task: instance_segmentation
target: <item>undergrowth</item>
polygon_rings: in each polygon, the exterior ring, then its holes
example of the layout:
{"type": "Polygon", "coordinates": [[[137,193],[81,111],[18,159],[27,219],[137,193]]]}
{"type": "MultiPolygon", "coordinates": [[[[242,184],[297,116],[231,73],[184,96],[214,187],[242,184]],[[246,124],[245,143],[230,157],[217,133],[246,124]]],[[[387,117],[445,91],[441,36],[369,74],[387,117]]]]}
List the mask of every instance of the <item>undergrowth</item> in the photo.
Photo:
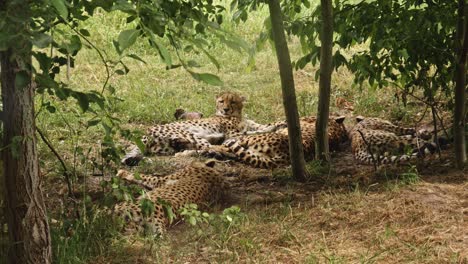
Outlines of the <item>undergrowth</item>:
{"type": "Polygon", "coordinates": [[[102,211],[97,210],[93,210],[89,216],[74,219],[64,220],[57,224],[52,224],[51,229],[53,260],[54,263],[83,263],[88,261],[97,256],[107,256],[114,252],[118,252],[123,246],[118,221],[114,221],[109,215],[102,211]]]}

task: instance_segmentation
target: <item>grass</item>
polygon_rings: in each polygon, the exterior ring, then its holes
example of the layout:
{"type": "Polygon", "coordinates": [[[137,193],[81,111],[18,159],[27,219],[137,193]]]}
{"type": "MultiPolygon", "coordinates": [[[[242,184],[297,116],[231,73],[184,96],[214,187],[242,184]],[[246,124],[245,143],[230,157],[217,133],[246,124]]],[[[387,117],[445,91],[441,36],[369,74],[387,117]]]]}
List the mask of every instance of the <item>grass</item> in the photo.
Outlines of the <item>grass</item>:
{"type": "Polygon", "coordinates": [[[53,263],[79,263],[88,262],[92,256],[104,256],[113,253],[118,252],[122,245],[121,241],[118,240],[118,224],[110,221],[108,216],[102,211],[96,211],[88,217],[83,217],[76,219],[66,220],[60,223],[60,226],[52,226],[51,238],[52,236],[53,245],[53,263]],[[112,243],[113,247],[108,247],[109,243],[112,243]]]}
{"type": "MultiPolygon", "coordinates": [[[[52,225],[53,234],[54,260],[58,263],[138,263],[199,262],[312,263],[456,263],[466,257],[462,242],[452,237],[462,232],[461,223],[463,205],[456,199],[462,197],[464,185],[434,187],[423,182],[419,173],[411,169],[401,174],[388,174],[372,184],[388,186],[376,190],[373,186],[354,182],[344,188],[318,182],[324,174],[330,182],[338,179],[336,170],[314,162],[307,164],[313,191],[305,191],[290,180],[288,169],[267,172],[276,182],[241,187],[242,195],[247,196],[252,193],[266,196],[269,202],[249,204],[245,199],[238,203],[244,216],[234,226],[222,221],[223,208],[230,206],[221,204],[211,210],[221,218],[193,227],[186,225],[175,226],[166,240],[157,240],[135,236],[123,237],[117,231],[116,225],[100,214],[92,214],[86,218],[68,219],[56,211],[69,209],[55,189],[62,176],[59,164],[43,143],[39,147],[42,172],[45,179],[51,218],[55,217],[61,225],[52,225]],[[284,197],[278,203],[275,198],[278,193],[284,197]],[[440,194],[435,199],[428,189],[440,194]],[[441,206],[432,204],[434,199],[441,206]]],[[[210,117],[214,112],[214,96],[221,91],[236,91],[248,97],[244,112],[245,116],[264,123],[284,118],[277,61],[269,43],[256,54],[256,67],[250,72],[246,71],[248,55],[235,52],[220,44],[210,49],[210,53],[217,58],[222,66],[219,72],[203,55],[191,53],[185,55],[205,66],[199,70],[217,74],[224,82],[224,86],[216,87],[197,82],[183,69],[166,70],[157,53],[140,39],[129,51],[145,59],[146,64],[130,59],[124,59],[131,72],[124,76],[114,75],[110,78],[110,85],[116,89],[113,98],[109,115],[120,120],[120,126],[126,129],[143,131],[151,124],[174,121],[173,114],[176,108],[199,111],[210,117]]],[[[105,179],[115,174],[118,164],[99,159],[105,131],[99,126],[87,128],[87,121],[96,118],[108,119],[101,111],[83,113],[73,100],[63,102],[47,95],[38,95],[36,108],[40,108],[41,100],[48,101],[58,109],[56,113],[41,112],[37,119],[37,124],[53,144],[73,173],[75,184],[79,185],[94,171],[103,172],[105,179]]],[[[333,73],[332,111],[341,112],[333,103],[337,97],[343,97],[354,104],[355,113],[409,121],[419,109],[415,107],[403,108],[394,103],[393,90],[360,88],[353,86],[353,75],[342,68],[333,73]]],[[[105,70],[95,50],[84,48],[78,55],[69,82],[62,73],[59,77],[74,89],[86,91],[100,90],[106,77],[105,70]]],[[[90,40],[112,60],[119,58],[112,45],[121,30],[128,28],[121,13],[108,14],[100,11],[82,25],[91,32],[90,40]]],[[[315,114],[318,101],[318,82],[313,78],[318,67],[310,66],[295,72],[297,101],[301,115],[315,114]]],[[[229,21],[223,26],[253,43],[263,27],[263,22],[267,15],[267,8],[263,8],[250,14],[248,22],[237,25],[229,21]]],[[[154,159],[143,164],[137,170],[144,173],[161,172],[168,173],[183,165],[176,159],[154,159]]],[[[290,38],[289,45],[293,60],[300,58],[302,54],[298,39],[290,38]]],[[[126,143],[116,130],[112,135],[119,148],[126,143]]],[[[0,246],[2,255],[5,247],[0,246]]]]}
{"type": "MultiPolygon", "coordinates": [[[[437,212],[424,210],[426,203],[421,206],[417,204],[421,197],[408,197],[406,201],[400,199],[393,193],[373,193],[365,195],[353,192],[338,194],[319,194],[314,204],[303,202],[251,206],[244,208],[248,218],[234,229],[224,233],[212,226],[203,229],[203,235],[198,235],[195,229],[182,226],[175,228],[172,237],[168,239],[168,246],[160,249],[167,260],[177,260],[177,262],[195,262],[204,260],[233,263],[244,262],[277,263],[399,263],[422,263],[449,262],[453,254],[448,247],[438,247],[441,237],[429,239],[424,234],[438,232],[436,221],[431,221],[431,225],[420,227],[417,218],[428,220],[437,214],[437,220],[445,221],[450,217],[441,215],[437,212]],[[375,216],[385,214],[392,218],[385,221],[375,216]]],[[[448,240],[441,243],[452,243],[448,240]]]]}

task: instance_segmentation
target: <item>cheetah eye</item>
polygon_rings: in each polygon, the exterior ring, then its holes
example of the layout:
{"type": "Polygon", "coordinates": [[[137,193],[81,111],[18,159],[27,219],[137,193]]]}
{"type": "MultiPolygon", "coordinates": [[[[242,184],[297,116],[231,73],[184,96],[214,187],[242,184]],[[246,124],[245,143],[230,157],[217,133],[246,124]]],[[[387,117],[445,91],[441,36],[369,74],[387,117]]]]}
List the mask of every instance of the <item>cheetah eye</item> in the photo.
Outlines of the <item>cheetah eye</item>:
{"type": "Polygon", "coordinates": [[[223,100],[219,100],[218,103],[223,103],[223,100]]]}

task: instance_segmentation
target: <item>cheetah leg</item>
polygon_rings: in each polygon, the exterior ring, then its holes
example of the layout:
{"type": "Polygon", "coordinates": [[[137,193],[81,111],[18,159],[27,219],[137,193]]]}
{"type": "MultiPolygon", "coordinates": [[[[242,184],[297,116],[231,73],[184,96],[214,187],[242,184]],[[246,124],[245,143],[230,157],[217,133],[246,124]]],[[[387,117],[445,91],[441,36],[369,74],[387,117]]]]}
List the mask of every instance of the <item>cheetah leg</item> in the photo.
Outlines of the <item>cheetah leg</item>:
{"type": "Polygon", "coordinates": [[[126,155],[122,158],[121,163],[128,166],[136,166],[144,157],[144,156],[140,149],[135,145],[133,145],[130,150],[130,151],[126,153],[126,155]]]}
{"type": "Polygon", "coordinates": [[[152,189],[160,187],[164,185],[170,180],[168,176],[154,175],[140,174],[137,176],[133,173],[126,170],[119,170],[116,175],[118,177],[130,183],[139,185],[144,188],[148,190],[152,190],[152,189]]]}
{"type": "Polygon", "coordinates": [[[237,154],[232,153],[231,149],[222,145],[214,145],[209,148],[205,149],[200,152],[200,155],[210,158],[214,158],[219,160],[230,159],[236,160],[239,158],[235,155],[237,154]]]}

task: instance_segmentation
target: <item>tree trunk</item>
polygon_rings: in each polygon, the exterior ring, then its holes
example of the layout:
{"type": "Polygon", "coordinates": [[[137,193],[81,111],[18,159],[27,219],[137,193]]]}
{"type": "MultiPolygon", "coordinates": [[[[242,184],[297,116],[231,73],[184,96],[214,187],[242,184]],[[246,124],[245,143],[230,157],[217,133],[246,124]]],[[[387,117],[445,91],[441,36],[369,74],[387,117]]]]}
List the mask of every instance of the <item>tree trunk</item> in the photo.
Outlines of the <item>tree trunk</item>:
{"type": "MultiPolygon", "coordinates": [[[[34,107],[34,90],[31,80],[31,73],[29,69],[31,62],[31,46],[27,38],[18,37],[15,41],[15,48],[0,52],[1,70],[1,91],[3,106],[3,144],[1,153],[3,165],[5,192],[5,211],[8,227],[10,247],[8,254],[8,263],[51,263],[51,246],[48,222],[40,184],[38,160],[36,145],[34,107]]],[[[7,8],[16,12],[20,11],[28,13],[28,3],[12,1],[0,4],[0,8],[7,8]]],[[[19,22],[15,20],[6,21],[19,32],[24,32],[26,36],[27,22],[19,22]]]]}
{"type": "Polygon", "coordinates": [[[275,45],[275,48],[279,66],[284,108],[288,126],[289,148],[293,176],[297,181],[305,181],[305,165],[299,117],[297,107],[293,74],[291,61],[283,25],[283,20],[280,5],[278,0],[268,0],[272,27],[272,33],[275,45]]]}
{"type": "Polygon", "coordinates": [[[333,23],[332,4],[331,0],[321,0],[322,26],[320,36],[321,43],[320,68],[319,93],[318,108],[316,124],[316,139],[315,158],[322,160],[329,160],[328,125],[330,98],[331,85],[332,63],[333,32],[333,23]]]}
{"type": "Polygon", "coordinates": [[[463,169],[467,160],[466,151],[465,124],[466,107],[465,103],[466,99],[466,67],[468,44],[468,19],[466,12],[465,0],[459,0],[458,14],[457,33],[456,43],[457,61],[455,75],[455,98],[454,121],[453,125],[454,137],[454,147],[456,163],[458,169],[463,169]]]}

